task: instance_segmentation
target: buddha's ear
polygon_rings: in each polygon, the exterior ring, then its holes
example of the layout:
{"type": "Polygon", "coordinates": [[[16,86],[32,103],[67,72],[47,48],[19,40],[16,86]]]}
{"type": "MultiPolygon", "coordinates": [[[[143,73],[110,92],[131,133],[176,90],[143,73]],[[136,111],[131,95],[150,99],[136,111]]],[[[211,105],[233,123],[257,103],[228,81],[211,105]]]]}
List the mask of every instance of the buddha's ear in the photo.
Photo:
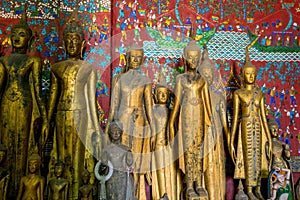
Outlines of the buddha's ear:
{"type": "Polygon", "coordinates": [[[35,39],[33,35],[28,39],[28,45],[29,51],[31,48],[32,43],[33,44],[34,39],[35,39]]]}
{"type": "Polygon", "coordinates": [[[84,39],[81,44],[80,57],[80,59],[83,59],[85,48],[86,50],[86,42],[84,39]]]}

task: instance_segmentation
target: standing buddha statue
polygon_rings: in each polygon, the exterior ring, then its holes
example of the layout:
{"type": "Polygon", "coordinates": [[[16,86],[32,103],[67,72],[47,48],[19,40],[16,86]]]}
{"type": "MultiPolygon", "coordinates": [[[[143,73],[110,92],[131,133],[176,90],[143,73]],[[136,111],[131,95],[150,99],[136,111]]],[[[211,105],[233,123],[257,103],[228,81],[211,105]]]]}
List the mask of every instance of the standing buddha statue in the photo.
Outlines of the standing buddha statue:
{"type": "Polygon", "coordinates": [[[20,21],[20,22],[12,27],[10,37],[12,44],[12,54],[0,58],[0,142],[7,147],[7,158],[4,164],[5,167],[11,169],[11,179],[9,183],[9,193],[8,195],[9,199],[14,199],[19,187],[21,177],[25,175],[27,162],[28,150],[30,146],[40,143],[44,145],[47,137],[48,123],[47,119],[46,108],[41,97],[41,90],[42,68],[40,59],[34,56],[30,56],[26,54],[32,40],[32,31],[29,27],[26,20],[26,12],[24,12],[20,21]],[[35,141],[33,126],[34,121],[37,117],[41,116],[43,120],[42,125],[42,135],[39,135],[40,141],[35,141]]]}
{"type": "Polygon", "coordinates": [[[264,96],[259,88],[255,87],[256,73],[256,68],[250,61],[248,50],[256,41],[253,41],[251,45],[246,48],[246,61],[241,71],[241,76],[243,84],[242,88],[235,91],[233,97],[233,114],[231,134],[230,145],[229,150],[232,158],[235,164],[235,170],[234,179],[246,179],[247,193],[249,199],[263,199],[260,189],[261,185],[261,179],[263,174],[268,174],[268,170],[267,155],[270,159],[271,154],[272,142],[270,132],[267,123],[264,100],[264,96]],[[268,140],[268,152],[265,151],[265,145],[268,140]],[[237,143],[237,147],[235,147],[236,135],[238,135],[237,143]],[[255,187],[255,196],[253,190],[255,187]]]}
{"type": "MultiPolygon", "coordinates": [[[[112,85],[110,111],[108,117],[108,121],[107,128],[112,121],[118,121],[123,124],[124,132],[121,143],[131,149],[134,159],[134,172],[135,196],[139,199],[146,199],[146,195],[145,184],[147,172],[151,170],[149,165],[151,157],[150,150],[150,140],[151,134],[155,134],[155,128],[152,122],[153,115],[152,112],[152,87],[151,80],[147,77],[141,74],[140,70],[144,60],[144,53],[143,48],[134,44],[129,49],[126,55],[127,60],[126,64],[125,71],[114,78],[112,85]]],[[[106,135],[107,137],[108,128],[106,130],[106,135]]]]}
{"type": "Polygon", "coordinates": [[[196,199],[200,197],[208,198],[206,189],[203,183],[204,173],[205,168],[203,160],[204,156],[204,151],[206,148],[205,139],[208,127],[211,125],[211,117],[212,115],[210,101],[208,86],[204,79],[196,69],[199,63],[201,56],[201,49],[193,39],[184,50],[183,58],[185,63],[185,73],[181,74],[176,77],[176,82],[174,94],[174,102],[173,109],[171,113],[169,121],[170,137],[174,139],[175,133],[175,127],[178,127],[178,140],[179,162],[179,167],[185,175],[185,181],[187,185],[186,195],[188,199],[196,199]],[[175,119],[179,116],[178,120],[175,119]],[[177,125],[177,121],[180,123],[177,125]]]}
{"type": "Polygon", "coordinates": [[[204,47],[201,64],[197,67],[201,74],[207,82],[209,88],[212,112],[212,124],[208,130],[206,143],[207,142],[209,147],[208,152],[205,159],[207,167],[204,174],[205,185],[209,195],[209,199],[214,199],[225,200],[226,190],[225,164],[224,153],[224,148],[223,131],[225,134],[228,140],[230,136],[230,132],[227,126],[226,109],[226,105],[224,93],[222,86],[220,83],[222,80],[217,71],[213,62],[209,60],[208,51],[206,47],[204,47]]]}
{"type": "MultiPolygon", "coordinates": [[[[53,177],[54,165],[59,159],[65,163],[65,178],[70,182],[69,193],[69,198],[76,199],[78,198],[79,187],[82,185],[80,176],[86,166],[87,170],[92,174],[94,167],[94,153],[98,158],[98,151],[94,152],[94,147],[92,138],[96,132],[96,138],[101,139],[100,128],[97,115],[96,98],[96,93],[97,73],[96,68],[92,66],[87,62],[81,60],[85,46],[84,33],[80,25],[73,18],[64,29],[63,38],[67,54],[69,59],[54,64],[51,68],[51,91],[49,99],[49,105],[48,120],[55,116],[55,130],[53,144],[53,149],[51,153],[51,158],[49,166],[49,177],[53,177]]],[[[94,181],[94,177],[91,177],[90,181],[91,185],[94,181]]],[[[101,149],[100,141],[97,141],[99,145],[99,149],[101,149]]]]}

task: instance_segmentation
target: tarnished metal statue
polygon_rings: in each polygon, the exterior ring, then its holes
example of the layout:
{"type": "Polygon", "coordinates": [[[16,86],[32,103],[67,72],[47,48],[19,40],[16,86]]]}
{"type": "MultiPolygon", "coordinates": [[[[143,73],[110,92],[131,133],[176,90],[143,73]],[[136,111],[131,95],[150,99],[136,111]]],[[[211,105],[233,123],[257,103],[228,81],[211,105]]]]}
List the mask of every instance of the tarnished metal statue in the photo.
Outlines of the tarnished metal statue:
{"type": "Polygon", "coordinates": [[[48,200],[67,200],[68,198],[69,185],[69,181],[68,180],[64,178],[65,164],[61,161],[57,161],[59,162],[55,163],[54,170],[55,177],[51,178],[48,182],[47,186],[47,190],[48,200]]]}
{"type": "Polygon", "coordinates": [[[41,157],[37,154],[37,150],[31,155],[29,156],[28,161],[28,175],[21,178],[19,190],[17,198],[17,200],[25,200],[30,199],[39,200],[43,200],[44,196],[44,191],[45,181],[44,177],[40,176],[39,173],[40,167],[42,163],[41,162],[41,157]]]}
{"type": "Polygon", "coordinates": [[[158,83],[155,88],[154,92],[154,96],[155,104],[153,110],[153,114],[154,116],[153,121],[155,125],[157,132],[155,139],[154,158],[152,161],[154,164],[152,176],[152,199],[159,199],[164,197],[162,196],[166,196],[170,199],[179,200],[180,196],[182,181],[176,179],[181,178],[177,172],[178,165],[177,160],[174,155],[174,144],[173,146],[174,138],[171,138],[169,134],[169,120],[170,110],[168,106],[170,102],[170,90],[163,83],[158,83]]]}
{"type": "Polygon", "coordinates": [[[272,141],[266,118],[264,100],[264,96],[260,89],[255,86],[256,74],[256,68],[250,61],[248,50],[255,41],[246,49],[246,61],[241,71],[241,76],[243,84],[242,88],[235,91],[233,97],[233,116],[231,133],[230,146],[229,150],[235,164],[235,170],[234,179],[246,179],[247,194],[250,199],[263,199],[260,189],[261,185],[261,179],[264,174],[268,174],[269,169],[268,168],[267,155],[270,159],[272,148],[272,141]],[[266,152],[265,147],[268,140],[268,152],[266,152]],[[237,139],[237,146],[235,146],[235,142],[237,139]],[[255,196],[253,190],[255,187],[255,196]]]}
{"type": "MultiPolygon", "coordinates": [[[[134,164],[135,194],[137,199],[146,199],[145,182],[147,172],[151,170],[149,165],[151,157],[150,150],[150,140],[151,134],[155,134],[155,128],[153,124],[152,104],[152,87],[151,80],[147,77],[143,76],[140,72],[144,58],[144,53],[143,48],[134,44],[129,49],[126,55],[127,59],[125,71],[114,78],[112,85],[111,100],[110,111],[108,117],[108,126],[113,121],[118,121],[122,123],[124,128],[124,134],[123,132],[121,143],[130,148],[133,154],[134,160],[134,164]]],[[[106,131],[106,137],[107,135],[107,129],[106,131]]]]}
{"type": "Polygon", "coordinates": [[[178,127],[178,149],[180,157],[179,164],[179,168],[185,173],[185,181],[187,185],[186,195],[188,199],[199,199],[199,197],[208,198],[203,179],[205,167],[203,162],[205,146],[205,139],[208,129],[211,124],[211,118],[212,114],[208,86],[204,79],[196,69],[201,58],[201,52],[200,47],[197,46],[195,41],[191,41],[188,46],[184,50],[183,58],[185,63],[185,73],[181,74],[176,77],[176,81],[174,103],[169,122],[170,124],[170,137],[174,139],[175,133],[175,127],[178,127]],[[176,118],[179,115],[178,124],[176,118]]]}
{"type": "Polygon", "coordinates": [[[204,49],[201,63],[198,67],[198,69],[208,84],[210,95],[212,114],[212,123],[208,130],[207,135],[205,142],[208,143],[208,148],[205,155],[205,163],[206,169],[204,173],[205,186],[208,192],[209,199],[214,199],[225,200],[226,191],[225,176],[225,168],[224,147],[223,132],[225,133],[226,139],[230,139],[230,132],[227,126],[226,111],[226,103],[225,99],[224,90],[222,83],[221,77],[216,68],[213,62],[209,60],[208,50],[205,46],[204,49]]]}
{"type": "MultiPolygon", "coordinates": [[[[67,25],[64,30],[63,37],[65,48],[69,59],[55,64],[51,67],[51,91],[49,99],[49,107],[48,118],[50,119],[55,115],[55,129],[53,145],[53,149],[51,153],[51,160],[49,166],[49,177],[54,177],[54,165],[58,160],[62,160],[65,164],[65,178],[69,180],[70,184],[68,198],[77,199],[82,180],[80,176],[86,166],[87,170],[93,174],[94,162],[93,153],[97,158],[99,151],[93,147],[95,146],[92,141],[93,136],[99,140],[101,137],[100,128],[97,116],[96,97],[97,72],[95,67],[91,66],[88,62],[81,60],[85,45],[84,34],[82,28],[73,18],[67,25]]],[[[97,141],[99,146],[101,150],[101,141],[97,141]]],[[[89,182],[94,183],[94,177],[89,182]]]]}
{"type": "Polygon", "coordinates": [[[26,21],[26,12],[24,12],[20,21],[20,22],[12,27],[10,37],[12,44],[12,54],[0,58],[0,142],[7,147],[7,159],[3,165],[11,170],[11,178],[9,186],[9,199],[15,199],[21,177],[25,175],[26,169],[28,150],[31,146],[40,142],[43,146],[47,136],[48,125],[46,109],[41,97],[41,75],[42,69],[40,59],[36,57],[27,55],[27,51],[30,46],[33,37],[32,31],[29,27],[26,21]],[[42,135],[36,134],[40,137],[34,137],[33,126],[33,121],[41,116],[43,120],[42,125],[42,135]],[[40,141],[35,141],[35,138],[40,138],[40,141]]]}

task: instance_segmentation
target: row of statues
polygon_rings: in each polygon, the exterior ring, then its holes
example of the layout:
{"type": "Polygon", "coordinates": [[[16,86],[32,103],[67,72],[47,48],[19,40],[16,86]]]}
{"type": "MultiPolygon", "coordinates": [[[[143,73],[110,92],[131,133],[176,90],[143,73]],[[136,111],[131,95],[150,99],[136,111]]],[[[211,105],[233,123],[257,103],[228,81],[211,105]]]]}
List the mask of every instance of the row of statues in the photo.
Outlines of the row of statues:
{"type": "Polygon", "coordinates": [[[41,97],[41,66],[40,59],[26,54],[32,38],[32,33],[23,14],[20,23],[12,27],[11,37],[13,52],[9,55],[0,58],[0,171],[0,195],[7,199],[60,199],[83,199],[88,200],[97,198],[106,199],[186,199],[190,200],[205,199],[225,199],[226,194],[224,146],[228,146],[230,155],[235,165],[234,179],[245,179],[246,191],[249,199],[264,199],[261,193],[261,178],[274,176],[269,195],[269,199],[278,199],[283,195],[293,199],[293,187],[289,162],[290,156],[288,146],[278,140],[278,126],[271,120],[267,121],[263,93],[255,86],[256,68],[250,61],[247,47],[245,64],[241,69],[242,87],[233,94],[233,118],[230,130],[226,116],[226,101],[222,88],[216,88],[216,77],[220,76],[216,71],[213,62],[209,60],[207,47],[202,54],[200,47],[192,40],[184,50],[183,57],[185,72],[177,76],[173,97],[171,102],[171,92],[165,84],[159,82],[153,90],[152,81],[140,72],[144,58],[144,49],[136,45],[131,46],[126,56],[127,64],[123,72],[113,77],[110,108],[106,130],[102,133],[97,116],[96,97],[97,69],[81,59],[85,48],[84,32],[75,20],[71,20],[64,29],[63,38],[68,59],[57,63],[51,66],[51,87],[47,106],[41,97]],[[53,137],[53,146],[47,178],[39,174],[42,153],[51,131],[49,123],[53,121],[55,125],[53,137]],[[33,128],[37,119],[41,119],[40,128],[38,132],[33,128]],[[151,192],[146,190],[151,187],[151,192]]]}

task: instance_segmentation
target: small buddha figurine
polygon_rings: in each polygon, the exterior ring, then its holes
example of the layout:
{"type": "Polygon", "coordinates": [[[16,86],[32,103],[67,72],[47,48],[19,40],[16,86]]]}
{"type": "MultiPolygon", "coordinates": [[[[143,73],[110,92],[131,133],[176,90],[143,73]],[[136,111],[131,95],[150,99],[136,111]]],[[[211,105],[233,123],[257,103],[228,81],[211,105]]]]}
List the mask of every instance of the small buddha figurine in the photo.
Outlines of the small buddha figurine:
{"type": "Polygon", "coordinates": [[[60,161],[56,163],[54,167],[55,178],[50,179],[48,183],[47,190],[48,196],[48,200],[67,200],[68,198],[69,185],[69,181],[63,177],[65,165],[64,164],[62,161],[60,161]]]}
{"type": "Polygon", "coordinates": [[[155,136],[155,146],[154,151],[155,163],[154,170],[152,177],[152,195],[153,199],[163,198],[163,196],[168,196],[169,199],[179,199],[179,194],[177,185],[177,166],[176,159],[174,158],[172,146],[170,144],[171,142],[168,129],[169,112],[168,104],[170,103],[170,93],[169,89],[165,86],[160,83],[156,85],[154,92],[154,96],[155,104],[153,108],[153,121],[156,127],[157,133],[155,136]],[[153,180],[155,176],[157,180],[153,180]]]}
{"type": "Polygon", "coordinates": [[[101,161],[103,166],[101,171],[106,172],[105,167],[108,167],[108,162],[112,162],[111,163],[113,167],[113,172],[111,177],[106,182],[106,199],[117,199],[130,200],[134,200],[134,188],[132,170],[133,160],[133,156],[130,149],[126,146],[122,144],[123,125],[119,122],[115,122],[111,122],[108,128],[108,132],[111,143],[104,148],[101,161]]]}
{"type": "Polygon", "coordinates": [[[26,174],[26,169],[28,156],[29,144],[41,144],[43,147],[47,139],[48,131],[48,123],[45,104],[42,99],[41,90],[42,66],[39,58],[34,56],[27,55],[26,53],[30,46],[33,37],[32,31],[28,25],[26,19],[26,13],[25,10],[20,21],[21,22],[11,27],[11,32],[10,39],[12,43],[12,54],[0,58],[0,139],[0,143],[4,144],[7,148],[6,160],[4,165],[11,170],[11,176],[8,189],[8,196],[11,200],[16,198],[16,191],[18,190],[21,177],[26,174]],[[35,141],[34,132],[32,127],[33,121],[42,116],[42,128],[41,135],[39,132],[39,141],[35,141]]]}
{"type": "MultiPolygon", "coordinates": [[[[54,165],[57,160],[62,160],[65,164],[65,178],[69,180],[70,184],[69,191],[69,198],[77,199],[80,185],[82,185],[80,176],[86,165],[88,171],[92,173],[95,165],[93,155],[99,158],[101,147],[95,151],[92,139],[96,134],[97,143],[101,143],[101,131],[97,113],[96,94],[97,72],[96,68],[87,62],[82,60],[85,44],[83,28],[78,24],[76,20],[72,19],[66,26],[63,33],[63,38],[67,54],[69,59],[54,64],[51,68],[51,91],[49,99],[49,105],[48,120],[55,116],[55,126],[53,144],[53,149],[51,153],[51,158],[49,166],[49,177],[53,176],[54,165]]],[[[91,176],[90,183],[93,184],[95,178],[91,176]]]]}
{"type": "Polygon", "coordinates": [[[256,41],[253,41],[246,49],[246,61],[241,71],[241,76],[243,84],[242,88],[235,91],[233,97],[233,114],[230,144],[230,148],[229,150],[235,164],[235,170],[234,179],[246,179],[247,190],[247,194],[250,200],[257,199],[263,199],[260,189],[261,185],[261,179],[263,174],[268,172],[268,168],[269,164],[266,158],[270,158],[272,149],[272,141],[266,118],[264,99],[264,95],[259,88],[255,87],[256,73],[256,68],[250,61],[248,50],[256,41]],[[235,147],[235,143],[236,135],[238,135],[238,140],[237,147],[235,147]],[[265,147],[268,140],[268,150],[266,153],[265,147]],[[255,189],[255,194],[254,196],[253,189],[255,189]]]}
{"type": "MultiPolygon", "coordinates": [[[[145,181],[147,177],[145,173],[151,171],[149,163],[151,159],[150,148],[150,136],[156,134],[155,127],[152,122],[153,118],[152,107],[152,81],[147,77],[142,75],[140,71],[144,60],[144,52],[143,48],[134,44],[128,50],[126,54],[126,66],[124,72],[114,77],[112,85],[110,111],[109,110],[107,128],[112,121],[118,121],[122,123],[124,127],[124,133],[122,137],[121,143],[130,148],[134,156],[134,164],[135,194],[137,199],[146,199],[145,181]]],[[[106,136],[108,135],[106,131],[106,136]]]]}
{"type": "Polygon", "coordinates": [[[96,186],[89,183],[90,177],[90,173],[85,169],[82,173],[81,177],[82,179],[83,184],[79,189],[79,199],[84,200],[91,200],[95,199],[96,194],[97,196],[97,191],[96,186]]]}
{"type": "Polygon", "coordinates": [[[5,160],[7,151],[6,147],[2,144],[0,144],[0,197],[2,197],[2,200],[6,200],[7,199],[7,195],[8,183],[10,177],[10,173],[8,169],[4,167],[2,167],[5,160]]]}
{"type": "Polygon", "coordinates": [[[41,163],[41,158],[35,151],[28,159],[28,175],[21,178],[19,190],[17,198],[17,200],[25,200],[30,199],[39,200],[43,200],[44,189],[45,181],[44,177],[43,177],[39,175],[39,171],[41,163]]]}
{"type": "Polygon", "coordinates": [[[179,167],[185,175],[185,181],[187,185],[186,195],[188,199],[193,199],[201,197],[204,198],[208,198],[207,190],[205,189],[204,180],[204,172],[205,168],[204,163],[204,155],[206,147],[205,139],[208,126],[210,126],[212,113],[211,109],[208,85],[204,79],[196,69],[199,64],[201,57],[201,50],[199,46],[197,46],[196,41],[192,40],[184,50],[183,58],[185,63],[185,73],[177,75],[174,95],[174,102],[173,109],[170,116],[169,123],[170,135],[171,141],[175,135],[175,127],[178,127],[178,140],[179,162],[179,167]],[[180,118],[177,120],[177,116],[180,118]]]}

